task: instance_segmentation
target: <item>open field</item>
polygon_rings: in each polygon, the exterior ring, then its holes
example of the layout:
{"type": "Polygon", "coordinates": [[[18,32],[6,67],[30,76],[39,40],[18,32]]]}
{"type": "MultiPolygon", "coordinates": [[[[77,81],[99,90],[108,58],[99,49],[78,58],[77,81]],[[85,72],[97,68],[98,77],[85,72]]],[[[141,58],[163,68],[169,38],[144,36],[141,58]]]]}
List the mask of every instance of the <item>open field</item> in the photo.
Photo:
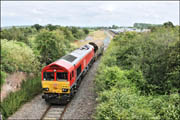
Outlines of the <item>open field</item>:
{"type": "Polygon", "coordinates": [[[71,44],[74,46],[78,48],[78,47],[82,47],[81,46],[93,41],[100,40],[104,40],[106,36],[103,30],[99,30],[97,31],[93,31],[89,33],[89,35],[84,39],[86,40],[80,40],[76,41],[73,43],[71,44]]]}

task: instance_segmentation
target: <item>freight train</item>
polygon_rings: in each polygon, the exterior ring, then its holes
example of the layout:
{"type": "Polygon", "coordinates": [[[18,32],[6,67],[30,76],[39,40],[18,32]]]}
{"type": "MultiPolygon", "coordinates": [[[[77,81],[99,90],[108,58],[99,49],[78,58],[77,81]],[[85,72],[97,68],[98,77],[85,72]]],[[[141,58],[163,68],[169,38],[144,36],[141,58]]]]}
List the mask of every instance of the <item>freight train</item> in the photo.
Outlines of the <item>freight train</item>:
{"type": "Polygon", "coordinates": [[[97,59],[99,55],[103,54],[104,48],[104,42],[102,41],[98,41],[96,42],[90,42],[87,44],[81,47],[62,57],[56,61],[44,67],[41,72],[42,84],[43,93],[42,98],[47,102],[53,104],[64,104],[68,103],[75,94],[77,91],[79,87],[83,77],[84,77],[92,65],[97,59]]]}

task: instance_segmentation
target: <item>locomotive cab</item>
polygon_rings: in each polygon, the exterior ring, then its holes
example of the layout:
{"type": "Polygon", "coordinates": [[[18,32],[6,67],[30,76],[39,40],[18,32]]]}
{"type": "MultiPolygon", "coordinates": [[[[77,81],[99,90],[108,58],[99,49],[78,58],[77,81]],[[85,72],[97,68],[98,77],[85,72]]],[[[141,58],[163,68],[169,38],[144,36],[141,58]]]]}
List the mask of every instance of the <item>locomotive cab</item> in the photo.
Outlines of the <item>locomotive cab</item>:
{"type": "Polygon", "coordinates": [[[74,96],[77,91],[77,90],[79,87],[83,77],[85,76],[88,70],[93,63],[94,61],[95,54],[94,54],[97,49],[95,51],[93,46],[89,44],[87,44],[78,49],[75,50],[69,54],[62,57],[58,60],[43,68],[42,71],[42,86],[44,95],[42,96],[47,102],[51,103],[60,104],[65,102],[66,103],[74,96]]]}
{"type": "Polygon", "coordinates": [[[56,103],[60,102],[61,99],[69,99],[70,89],[70,79],[72,79],[70,75],[71,72],[70,72],[61,66],[53,65],[48,65],[50,66],[46,66],[42,71],[42,87],[44,95],[41,97],[43,98],[47,101],[51,101],[51,103],[56,103]],[[52,100],[54,99],[55,101],[52,100]]]}
{"type": "Polygon", "coordinates": [[[69,77],[68,72],[64,71],[59,71],[53,72],[55,71],[50,71],[46,72],[47,71],[43,72],[43,77],[42,84],[43,92],[46,93],[68,93],[70,92],[69,87],[70,85],[69,84],[68,77],[68,75],[69,77]]]}

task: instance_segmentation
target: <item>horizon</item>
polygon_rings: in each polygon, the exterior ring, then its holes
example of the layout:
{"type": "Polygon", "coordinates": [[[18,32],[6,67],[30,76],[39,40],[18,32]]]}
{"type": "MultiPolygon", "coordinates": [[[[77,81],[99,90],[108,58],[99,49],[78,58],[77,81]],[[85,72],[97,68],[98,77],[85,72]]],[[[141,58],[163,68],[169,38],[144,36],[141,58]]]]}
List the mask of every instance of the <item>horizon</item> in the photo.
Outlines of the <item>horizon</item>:
{"type": "MultiPolygon", "coordinates": [[[[57,26],[68,27],[87,27],[91,28],[92,27],[92,28],[97,27],[111,27],[114,25],[109,26],[70,26],[66,25],[66,26],[65,25],[52,24],[50,25],[56,26],[57,25],[57,26]]],[[[1,28],[10,27],[27,27],[35,25],[36,24],[31,24],[33,25],[19,25],[5,26],[1,26],[1,28]]],[[[131,26],[120,26],[116,25],[114,26],[121,27],[135,27],[133,26],[135,23],[131,26]]],[[[163,23],[161,24],[151,24],[153,25],[163,25],[163,23]]],[[[44,27],[48,25],[49,24],[44,25],[38,24],[44,27]]],[[[142,23],[143,24],[149,24],[151,23],[142,23]]],[[[170,22],[172,21],[168,21],[166,22],[170,22]]],[[[141,24],[141,23],[140,23],[140,24],[141,24]]]]}

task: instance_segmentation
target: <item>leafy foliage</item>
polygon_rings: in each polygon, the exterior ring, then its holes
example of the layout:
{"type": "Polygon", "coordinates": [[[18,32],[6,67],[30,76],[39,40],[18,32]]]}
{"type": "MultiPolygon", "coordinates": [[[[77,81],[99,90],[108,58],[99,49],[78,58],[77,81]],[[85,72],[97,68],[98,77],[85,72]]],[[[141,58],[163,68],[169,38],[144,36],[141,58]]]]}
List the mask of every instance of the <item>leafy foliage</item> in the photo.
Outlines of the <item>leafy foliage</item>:
{"type": "Polygon", "coordinates": [[[154,31],[150,33],[139,33],[131,32],[121,33],[114,38],[107,50],[101,61],[97,76],[95,81],[96,85],[96,90],[98,94],[98,99],[97,97],[98,104],[94,118],[97,119],[139,119],[180,119],[180,102],[179,104],[180,96],[179,94],[180,90],[180,79],[179,66],[180,61],[179,54],[180,50],[179,33],[179,27],[159,27],[154,31]]]}
{"type": "Polygon", "coordinates": [[[78,29],[77,27],[72,27],[71,29],[73,36],[77,39],[79,39],[85,37],[86,34],[85,33],[82,29],[78,29]]]}
{"type": "Polygon", "coordinates": [[[46,30],[42,30],[37,36],[36,38],[36,42],[37,48],[39,50],[41,57],[42,55],[41,59],[41,62],[44,63],[48,64],[58,59],[62,56],[66,54],[67,52],[71,50],[70,47],[70,46],[69,42],[65,39],[63,34],[62,32],[57,30],[58,31],[54,31],[50,32],[46,30]]]}
{"type": "Polygon", "coordinates": [[[88,28],[83,28],[83,30],[86,35],[90,33],[89,32],[88,28]]]}
{"type": "Polygon", "coordinates": [[[36,24],[32,26],[34,28],[38,31],[44,27],[38,24],[36,24]]]}
{"type": "Polygon", "coordinates": [[[146,33],[142,34],[138,33],[126,32],[128,33],[123,33],[116,37],[114,40],[120,47],[118,47],[116,52],[115,50],[114,54],[116,55],[117,63],[118,66],[124,69],[130,69],[133,67],[142,71],[144,76],[146,79],[147,83],[145,86],[147,91],[152,90],[158,93],[162,94],[166,92],[170,92],[170,90],[175,88],[177,89],[180,87],[179,80],[175,79],[170,82],[171,83],[175,82],[176,85],[173,86],[169,84],[169,80],[167,79],[171,76],[168,76],[171,69],[175,70],[176,78],[178,78],[179,62],[178,54],[179,50],[179,32],[178,34],[176,27],[175,29],[171,28],[166,28],[162,27],[164,28],[160,28],[154,32],[148,34],[146,33]],[[166,33],[169,32],[169,34],[166,33]],[[171,58],[171,63],[170,61],[171,58]]]}
{"type": "Polygon", "coordinates": [[[22,42],[13,41],[1,40],[2,45],[1,50],[1,69],[5,71],[10,73],[12,72],[19,71],[30,72],[34,72],[38,70],[39,63],[31,48],[24,43],[22,42]]]}
{"type": "Polygon", "coordinates": [[[6,75],[7,74],[3,71],[1,71],[1,74],[0,79],[1,77],[0,82],[0,88],[2,86],[5,81],[6,75]]]}
{"type": "Polygon", "coordinates": [[[1,32],[1,39],[14,40],[18,41],[23,42],[29,45],[28,36],[32,35],[32,34],[36,33],[36,29],[30,28],[32,27],[22,28],[13,27],[9,29],[3,29],[1,32]]]}
{"type": "Polygon", "coordinates": [[[164,23],[163,26],[168,27],[174,27],[173,23],[169,21],[169,22],[164,23]]]}

